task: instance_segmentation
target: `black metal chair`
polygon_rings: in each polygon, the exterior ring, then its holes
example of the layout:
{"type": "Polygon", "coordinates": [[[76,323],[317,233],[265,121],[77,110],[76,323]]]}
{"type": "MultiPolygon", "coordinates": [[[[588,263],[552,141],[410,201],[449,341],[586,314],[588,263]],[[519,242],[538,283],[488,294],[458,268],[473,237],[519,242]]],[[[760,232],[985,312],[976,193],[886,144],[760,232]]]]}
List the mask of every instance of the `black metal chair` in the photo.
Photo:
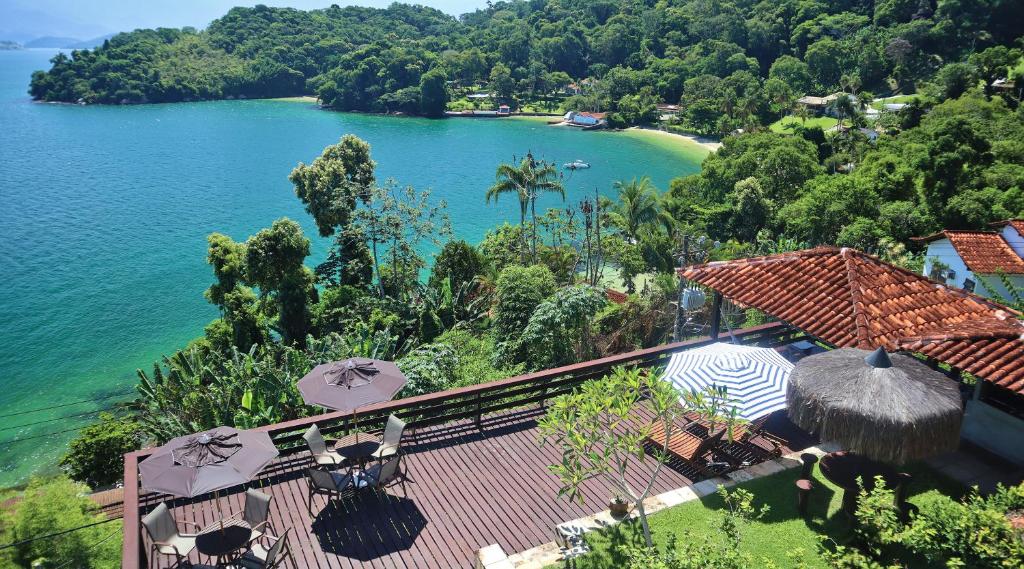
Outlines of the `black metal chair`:
{"type": "Polygon", "coordinates": [[[312,514],[312,503],[314,495],[322,495],[327,497],[328,502],[333,499],[343,497],[347,493],[351,493],[355,488],[355,478],[351,470],[345,473],[337,472],[332,472],[318,468],[307,468],[308,482],[308,509],[312,514]]]}

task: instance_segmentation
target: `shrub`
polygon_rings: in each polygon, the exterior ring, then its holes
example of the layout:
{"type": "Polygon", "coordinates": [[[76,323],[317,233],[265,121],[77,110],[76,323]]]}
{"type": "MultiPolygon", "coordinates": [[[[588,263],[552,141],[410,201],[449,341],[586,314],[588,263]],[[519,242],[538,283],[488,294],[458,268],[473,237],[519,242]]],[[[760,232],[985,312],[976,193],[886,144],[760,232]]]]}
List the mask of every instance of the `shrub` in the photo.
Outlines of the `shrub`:
{"type": "Polygon", "coordinates": [[[524,360],[525,354],[520,337],[535,309],[549,296],[554,293],[556,286],[555,278],[548,268],[538,265],[527,267],[513,265],[504,269],[497,279],[494,327],[497,341],[496,362],[518,363],[524,360]]]}
{"type": "MultiPolygon", "coordinates": [[[[96,506],[84,495],[88,489],[63,477],[49,480],[32,479],[11,517],[10,532],[5,536],[12,541],[21,541],[83,526],[103,520],[103,516],[95,513],[96,506]]],[[[70,532],[56,537],[32,541],[16,546],[12,557],[16,567],[39,567],[43,568],[72,567],[79,569],[113,569],[120,566],[120,522],[115,521],[70,532]]]]}
{"type": "Polygon", "coordinates": [[[138,449],[141,443],[142,427],[133,419],[116,417],[109,413],[100,413],[97,421],[81,430],[76,438],[70,442],[68,453],[62,458],[61,463],[73,480],[95,487],[111,485],[120,480],[123,473],[123,454],[138,449]]]}
{"type": "Polygon", "coordinates": [[[473,280],[478,275],[483,274],[487,263],[486,258],[474,247],[465,241],[459,240],[446,243],[436,258],[429,277],[428,286],[435,289],[440,288],[444,281],[450,281],[453,289],[473,280]]]}

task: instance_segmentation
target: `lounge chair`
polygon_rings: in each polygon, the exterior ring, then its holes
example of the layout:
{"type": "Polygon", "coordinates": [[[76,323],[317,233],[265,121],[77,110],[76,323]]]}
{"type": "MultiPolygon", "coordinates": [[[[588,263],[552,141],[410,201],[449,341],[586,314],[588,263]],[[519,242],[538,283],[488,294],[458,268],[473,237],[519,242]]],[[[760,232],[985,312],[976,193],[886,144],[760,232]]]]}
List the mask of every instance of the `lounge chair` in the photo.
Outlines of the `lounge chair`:
{"type": "Polygon", "coordinates": [[[308,509],[312,513],[312,501],[314,495],[325,495],[328,501],[335,498],[340,498],[355,488],[355,479],[351,471],[346,473],[332,472],[318,468],[308,468],[307,472],[308,480],[308,509]]]}
{"type": "Polygon", "coordinates": [[[381,440],[379,448],[371,455],[374,459],[381,460],[388,457],[397,455],[400,449],[402,437],[406,426],[405,422],[393,415],[389,415],[381,440]]]}
{"type": "MultiPolygon", "coordinates": [[[[324,439],[317,425],[313,424],[303,435],[314,461],[317,466],[339,466],[345,462],[345,457],[338,453],[328,449],[328,441],[324,439]]],[[[332,445],[334,440],[330,440],[332,445]]]]}
{"type": "Polygon", "coordinates": [[[281,566],[286,557],[290,559],[292,567],[298,567],[288,545],[288,537],[291,530],[289,527],[279,538],[269,538],[273,542],[268,549],[258,543],[254,543],[248,550],[239,557],[235,564],[245,569],[273,569],[281,566]]]}
{"type": "Polygon", "coordinates": [[[402,486],[403,493],[405,493],[405,489],[404,485],[405,481],[400,472],[400,462],[402,457],[399,455],[395,455],[366,469],[361,475],[361,487],[368,487],[379,491],[394,481],[399,480],[402,486]]]}
{"type": "Polygon", "coordinates": [[[753,439],[760,439],[766,442],[771,448],[769,452],[773,455],[777,457],[782,455],[783,448],[788,444],[788,441],[766,431],[764,427],[770,415],[765,415],[752,421],[739,425],[733,427],[733,440],[738,443],[756,445],[753,439]]]}
{"type": "MultiPolygon", "coordinates": [[[[670,455],[693,467],[702,475],[706,477],[713,477],[720,473],[713,470],[711,462],[722,444],[725,433],[724,429],[704,438],[679,427],[673,429],[668,440],[667,450],[670,455]]],[[[659,449],[666,449],[666,437],[663,423],[658,422],[651,426],[651,432],[648,438],[659,449]]],[[[727,463],[729,469],[733,468],[731,461],[727,463]]]]}
{"type": "MultiPolygon", "coordinates": [[[[183,533],[179,531],[178,524],[165,503],[161,503],[144,517],[141,522],[150,538],[151,543],[149,559],[155,559],[155,553],[166,555],[172,555],[176,558],[175,567],[184,563],[189,565],[187,557],[195,548],[195,539],[197,534],[183,533]]],[[[184,521],[183,523],[202,529],[198,525],[191,522],[184,521]]]]}
{"type": "Polygon", "coordinates": [[[256,490],[248,489],[246,493],[244,506],[242,511],[231,514],[227,519],[239,518],[246,522],[252,529],[252,534],[249,542],[256,541],[265,536],[273,539],[274,535],[268,533],[270,505],[272,497],[256,490]]]}
{"type": "MultiPolygon", "coordinates": [[[[765,415],[749,422],[738,424],[733,426],[731,442],[756,446],[755,439],[760,439],[767,443],[771,448],[766,450],[775,456],[781,456],[783,448],[789,443],[785,440],[767,432],[764,427],[770,415],[765,415]]],[[[702,436],[710,431],[712,425],[705,419],[697,417],[687,427],[688,431],[698,436],[702,436]]]]}

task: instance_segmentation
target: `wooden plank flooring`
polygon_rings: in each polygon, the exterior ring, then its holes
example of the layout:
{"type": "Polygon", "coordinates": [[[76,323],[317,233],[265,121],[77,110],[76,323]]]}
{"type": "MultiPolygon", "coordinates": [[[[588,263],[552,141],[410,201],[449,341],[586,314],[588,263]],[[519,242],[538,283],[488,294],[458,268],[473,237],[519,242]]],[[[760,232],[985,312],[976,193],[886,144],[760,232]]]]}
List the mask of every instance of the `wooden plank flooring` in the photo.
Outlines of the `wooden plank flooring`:
{"type": "MultiPolygon", "coordinates": [[[[406,485],[394,484],[383,493],[364,492],[328,505],[323,497],[314,497],[312,512],[307,509],[306,454],[279,457],[252,486],[272,496],[270,522],[276,535],[291,527],[291,548],[298,567],[359,569],[370,568],[471,568],[476,550],[496,542],[509,554],[552,541],[556,524],[606,509],[609,495],[602,480],[591,480],[584,486],[582,504],[558,496],[559,481],[546,467],[560,460],[559,448],[539,445],[536,426],[539,410],[506,411],[485,418],[482,431],[469,421],[409,432],[403,442],[406,485]]],[[[241,510],[245,494],[241,489],[221,495],[218,500],[174,501],[174,517],[204,526],[216,523],[220,515],[241,510]]],[[[697,474],[680,465],[671,463],[663,469],[653,493],[659,493],[692,483],[697,474]]],[[[791,441],[790,447],[801,448],[813,442],[782,417],[768,427],[791,441]]],[[[162,497],[146,494],[139,498],[145,513],[162,497]]],[[[173,560],[166,556],[150,561],[150,567],[170,567],[173,560]]],[[[640,470],[654,466],[650,458],[636,470],[635,484],[640,484],[640,470]]],[[[211,562],[192,553],[193,562],[211,562]]],[[[759,449],[749,449],[756,456],[759,449]]]]}

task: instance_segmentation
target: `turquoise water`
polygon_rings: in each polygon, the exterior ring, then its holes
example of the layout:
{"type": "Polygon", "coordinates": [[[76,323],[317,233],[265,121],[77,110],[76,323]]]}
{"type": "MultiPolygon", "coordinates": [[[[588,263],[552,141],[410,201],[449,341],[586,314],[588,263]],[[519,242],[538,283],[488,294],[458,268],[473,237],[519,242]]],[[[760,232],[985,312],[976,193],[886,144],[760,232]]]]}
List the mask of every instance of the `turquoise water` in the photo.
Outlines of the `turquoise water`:
{"type": "MultiPolygon", "coordinates": [[[[650,135],[583,132],[525,120],[468,119],[434,120],[343,114],[318,110],[313,104],[283,101],[236,101],[124,107],[89,107],[31,103],[25,93],[31,71],[46,67],[53,50],[0,51],[0,313],[0,487],[19,482],[35,470],[52,468],[72,434],[49,435],[85,424],[92,416],[81,416],[126,398],[135,382],[135,371],[196,337],[216,312],[201,295],[213,277],[205,263],[206,235],[216,230],[241,240],[283,215],[298,220],[315,243],[312,264],[323,258],[326,245],[297,200],[286,177],[298,161],[310,161],[347,132],[368,140],[378,165],[378,177],[433,190],[434,197],[446,199],[455,234],[475,243],[495,224],[517,220],[517,206],[510,201],[488,206],[482,198],[497,165],[527,151],[562,164],[580,157],[594,165],[568,179],[568,202],[574,204],[597,188],[608,192],[613,181],[648,174],[662,190],[673,177],[696,172],[702,152],[682,149],[650,135]],[[41,412],[24,412],[56,405],[65,406],[41,412]]],[[[562,205],[551,197],[542,206],[562,205]]]]}

